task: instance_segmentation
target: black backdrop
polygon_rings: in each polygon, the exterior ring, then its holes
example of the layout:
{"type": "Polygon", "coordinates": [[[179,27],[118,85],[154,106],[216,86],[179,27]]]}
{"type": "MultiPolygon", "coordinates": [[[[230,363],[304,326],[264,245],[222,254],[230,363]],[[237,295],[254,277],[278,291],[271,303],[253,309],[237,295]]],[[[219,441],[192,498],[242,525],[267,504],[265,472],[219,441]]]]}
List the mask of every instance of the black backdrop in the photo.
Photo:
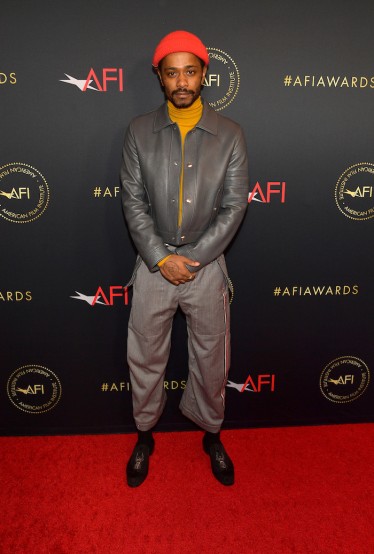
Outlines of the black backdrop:
{"type": "MultiPolygon", "coordinates": [[[[0,153],[0,216],[1,248],[0,301],[1,326],[0,397],[2,434],[23,434],[134,431],[125,341],[132,292],[123,290],[136,258],[122,215],[118,178],[124,130],[132,117],[158,107],[164,98],[151,68],[153,49],[162,36],[174,29],[188,29],[201,37],[209,49],[212,67],[203,94],[220,113],[240,122],[246,133],[250,162],[251,192],[247,216],[238,235],[226,254],[235,292],[232,308],[232,363],[227,392],[226,427],[264,426],[372,421],[374,412],[370,372],[373,367],[373,240],[374,190],[373,117],[374,82],[373,61],[373,2],[244,0],[177,3],[168,0],[127,2],[123,0],[60,2],[5,0],[1,8],[0,65],[1,146],[0,153]]],[[[158,429],[173,430],[194,428],[177,409],[188,371],[184,319],[178,313],[173,332],[173,346],[165,381],[169,400],[158,429]]]]}

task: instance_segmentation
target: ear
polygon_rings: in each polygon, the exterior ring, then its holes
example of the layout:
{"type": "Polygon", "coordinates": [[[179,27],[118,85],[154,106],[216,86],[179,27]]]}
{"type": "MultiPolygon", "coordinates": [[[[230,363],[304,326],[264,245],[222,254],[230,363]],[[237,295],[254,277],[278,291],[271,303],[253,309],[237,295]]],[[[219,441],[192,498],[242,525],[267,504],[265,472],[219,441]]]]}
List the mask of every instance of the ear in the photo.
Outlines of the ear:
{"type": "Polygon", "coordinates": [[[164,86],[163,80],[162,79],[161,74],[158,68],[157,67],[157,72],[161,85],[164,86]]]}
{"type": "Polygon", "coordinates": [[[203,85],[205,80],[205,78],[207,71],[208,67],[205,65],[202,70],[202,74],[201,85],[203,85]]]}

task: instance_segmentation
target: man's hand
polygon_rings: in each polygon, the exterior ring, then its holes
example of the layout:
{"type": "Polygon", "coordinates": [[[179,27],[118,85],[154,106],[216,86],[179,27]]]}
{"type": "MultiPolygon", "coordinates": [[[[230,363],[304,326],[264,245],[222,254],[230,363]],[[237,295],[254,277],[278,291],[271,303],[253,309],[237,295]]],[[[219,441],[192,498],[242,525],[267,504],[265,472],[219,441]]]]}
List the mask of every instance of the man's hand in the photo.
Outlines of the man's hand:
{"type": "Polygon", "coordinates": [[[164,278],[166,279],[174,285],[178,286],[179,285],[193,280],[196,274],[191,272],[187,269],[186,264],[195,267],[199,266],[201,262],[197,262],[186,257],[173,254],[167,260],[160,268],[160,271],[164,278]]]}

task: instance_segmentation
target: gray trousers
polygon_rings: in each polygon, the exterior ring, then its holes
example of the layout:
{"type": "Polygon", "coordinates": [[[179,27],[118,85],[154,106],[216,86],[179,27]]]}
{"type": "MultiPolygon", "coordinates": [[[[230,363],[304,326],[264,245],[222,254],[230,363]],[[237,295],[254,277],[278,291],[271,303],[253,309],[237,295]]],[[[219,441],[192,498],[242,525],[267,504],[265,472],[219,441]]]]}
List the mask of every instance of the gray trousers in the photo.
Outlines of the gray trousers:
{"type": "Polygon", "coordinates": [[[230,361],[230,321],[226,266],[223,255],[197,272],[195,279],[190,282],[176,286],[168,282],[159,271],[151,273],[142,261],[137,270],[133,286],[133,298],[128,330],[128,360],[132,388],[133,412],[136,425],[139,430],[145,431],[151,429],[157,422],[166,404],[166,393],[164,389],[164,378],[171,345],[172,320],[179,305],[186,316],[188,336],[189,372],[187,381],[180,404],[181,412],[205,430],[216,433],[220,430],[224,416],[225,398],[225,389],[230,361]]]}

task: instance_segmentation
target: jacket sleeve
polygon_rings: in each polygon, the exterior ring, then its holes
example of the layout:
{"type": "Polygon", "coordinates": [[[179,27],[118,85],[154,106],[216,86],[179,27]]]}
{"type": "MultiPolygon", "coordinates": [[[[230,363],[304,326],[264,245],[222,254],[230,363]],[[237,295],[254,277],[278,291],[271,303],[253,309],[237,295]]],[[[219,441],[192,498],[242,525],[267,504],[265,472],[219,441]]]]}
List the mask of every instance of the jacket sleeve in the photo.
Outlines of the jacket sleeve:
{"type": "Polygon", "coordinates": [[[131,236],[141,257],[151,271],[158,271],[157,263],[166,256],[170,254],[162,239],[156,232],[153,220],[150,214],[150,207],[148,196],[143,181],[136,143],[133,131],[132,124],[130,124],[125,136],[121,169],[122,197],[123,210],[131,236]]]}
{"type": "Polygon", "coordinates": [[[177,253],[188,257],[196,261],[199,261],[201,265],[196,268],[189,267],[190,272],[197,271],[221,255],[233,238],[244,216],[248,203],[249,185],[247,152],[246,145],[242,129],[239,126],[239,130],[235,138],[232,154],[227,169],[222,194],[221,202],[215,218],[210,225],[195,243],[187,244],[182,246],[177,249],[177,253]]]}

